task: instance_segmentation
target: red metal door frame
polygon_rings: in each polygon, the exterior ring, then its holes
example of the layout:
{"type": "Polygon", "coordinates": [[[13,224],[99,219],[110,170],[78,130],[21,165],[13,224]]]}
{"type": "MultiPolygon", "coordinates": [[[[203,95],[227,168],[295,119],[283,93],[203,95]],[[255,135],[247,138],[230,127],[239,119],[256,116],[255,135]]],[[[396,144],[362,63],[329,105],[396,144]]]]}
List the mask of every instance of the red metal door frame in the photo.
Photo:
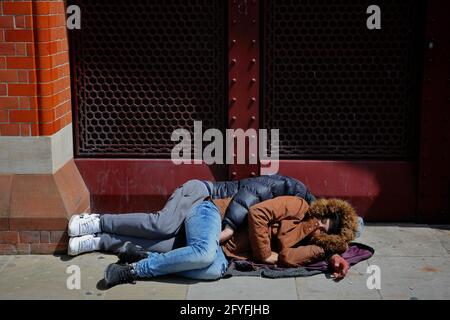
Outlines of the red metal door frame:
{"type": "Polygon", "coordinates": [[[411,162],[397,161],[344,161],[290,160],[281,160],[279,174],[291,176],[305,183],[316,197],[339,198],[349,201],[355,208],[359,214],[368,221],[413,221],[416,210],[416,182],[417,165],[411,162]]]}
{"type": "Polygon", "coordinates": [[[428,1],[426,29],[426,36],[424,66],[424,75],[422,89],[421,126],[420,145],[420,158],[418,212],[417,221],[432,223],[450,223],[450,124],[449,119],[450,95],[450,20],[448,16],[450,5],[449,1],[428,1]]]}
{"type": "MultiPolygon", "coordinates": [[[[252,0],[229,0],[229,29],[228,27],[229,51],[228,55],[229,63],[229,97],[228,128],[233,130],[238,129],[246,130],[253,129],[257,131],[260,127],[259,121],[260,59],[260,47],[259,43],[260,39],[259,35],[260,31],[260,1],[252,0]]],[[[229,165],[228,170],[230,179],[240,179],[258,175],[259,171],[259,164],[249,164],[249,157],[253,157],[258,161],[258,154],[247,154],[246,164],[236,164],[236,148],[233,155],[234,163],[229,165]]],[[[258,134],[250,135],[249,139],[257,139],[258,134]]],[[[248,150],[248,143],[245,149],[248,150]]]]}
{"type": "Polygon", "coordinates": [[[149,212],[162,208],[170,194],[179,186],[189,180],[196,179],[214,181],[227,180],[226,172],[222,165],[212,165],[200,164],[190,165],[184,164],[176,165],[169,159],[76,159],[75,161],[91,194],[91,211],[104,213],[149,212]]]}

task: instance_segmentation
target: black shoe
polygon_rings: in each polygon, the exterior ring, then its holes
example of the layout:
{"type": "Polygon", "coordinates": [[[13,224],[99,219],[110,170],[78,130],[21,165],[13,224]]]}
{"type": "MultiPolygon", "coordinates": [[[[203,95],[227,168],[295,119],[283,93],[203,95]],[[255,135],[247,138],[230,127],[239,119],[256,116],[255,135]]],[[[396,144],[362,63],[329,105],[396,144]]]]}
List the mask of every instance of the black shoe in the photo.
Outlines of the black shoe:
{"type": "Polygon", "coordinates": [[[118,253],[119,263],[132,263],[137,262],[148,257],[148,252],[146,251],[141,247],[137,245],[132,244],[132,243],[128,241],[124,243],[124,245],[119,249],[118,253]]]}
{"type": "Polygon", "coordinates": [[[104,278],[105,284],[109,287],[124,283],[135,283],[137,277],[132,266],[128,265],[111,264],[105,269],[104,278]]]}

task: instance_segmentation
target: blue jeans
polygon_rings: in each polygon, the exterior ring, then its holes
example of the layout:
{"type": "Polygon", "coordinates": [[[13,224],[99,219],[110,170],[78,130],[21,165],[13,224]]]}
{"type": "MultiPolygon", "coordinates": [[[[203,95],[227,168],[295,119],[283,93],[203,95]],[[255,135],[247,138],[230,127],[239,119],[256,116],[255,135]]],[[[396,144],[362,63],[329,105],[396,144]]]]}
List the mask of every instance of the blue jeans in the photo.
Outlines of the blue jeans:
{"type": "Polygon", "coordinates": [[[221,217],[217,207],[211,201],[203,201],[192,209],[185,218],[186,243],[185,247],[175,249],[166,253],[150,253],[147,258],[138,262],[133,265],[136,273],[139,277],[144,278],[155,277],[168,274],[174,274],[193,279],[210,280],[214,280],[222,277],[227,268],[228,263],[226,258],[219,243],[221,228],[221,217]]]}

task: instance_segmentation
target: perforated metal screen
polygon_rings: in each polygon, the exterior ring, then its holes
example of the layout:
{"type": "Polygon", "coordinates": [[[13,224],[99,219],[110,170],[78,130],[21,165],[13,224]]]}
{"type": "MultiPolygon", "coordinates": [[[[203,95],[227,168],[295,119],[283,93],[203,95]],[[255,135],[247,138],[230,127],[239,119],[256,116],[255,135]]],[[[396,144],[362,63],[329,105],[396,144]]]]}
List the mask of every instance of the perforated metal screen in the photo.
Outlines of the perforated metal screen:
{"type": "Polygon", "coordinates": [[[192,132],[193,120],[202,120],[204,129],[210,127],[223,129],[225,124],[225,49],[225,2],[218,0],[162,0],[140,1],[106,0],[71,0],[67,4],[77,4],[81,7],[82,21],[81,30],[70,31],[72,62],[75,80],[75,150],[78,156],[121,156],[168,157],[175,142],[171,142],[171,133],[178,128],[185,128],[192,132]]]}
{"type": "Polygon", "coordinates": [[[423,9],[414,0],[396,1],[375,1],[381,8],[381,30],[368,30],[366,26],[366,9],[374,1],[348,0],[265,0],[266,25],[265,32],[265,58],[263,127],[280,129],[280,157],[285,158],[383,158],[410,158],[415,155],[418,90],[418,72],[421,68],[419,60],[421,50],[420,43],[423,31],[423,9]]]}

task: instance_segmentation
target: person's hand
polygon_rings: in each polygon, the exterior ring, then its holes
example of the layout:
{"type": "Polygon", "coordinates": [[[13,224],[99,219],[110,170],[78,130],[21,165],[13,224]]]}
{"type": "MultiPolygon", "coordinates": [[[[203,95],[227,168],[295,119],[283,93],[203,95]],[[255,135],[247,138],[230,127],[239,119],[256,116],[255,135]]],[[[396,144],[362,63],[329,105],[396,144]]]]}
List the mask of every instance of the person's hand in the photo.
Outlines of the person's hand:
{"type": "Polygon", "coordinates": [[[270,264],[276,264],[278,260],[278,254],[276,252],[272,252],[270,256],[266,259],[264,261],[265,263],[270,264]]]}
{"type": "Polygon", "coordinates": [[[234,232],[234,231],[231,227],[227,226],[225,226],[224,230],[221,232],[220,237],[220,243],[223,243],[227,241],[233,236],[234,232]]]}
{"type": "Polygon", "coordinates": [[[334,271],[333,275],[336,280],[340,280],[344,278],[346,275],[350,267],[349,263],[341,256],[337,254],[334,254],[330,259],[330,265],[333,271],[334,271]]]}

